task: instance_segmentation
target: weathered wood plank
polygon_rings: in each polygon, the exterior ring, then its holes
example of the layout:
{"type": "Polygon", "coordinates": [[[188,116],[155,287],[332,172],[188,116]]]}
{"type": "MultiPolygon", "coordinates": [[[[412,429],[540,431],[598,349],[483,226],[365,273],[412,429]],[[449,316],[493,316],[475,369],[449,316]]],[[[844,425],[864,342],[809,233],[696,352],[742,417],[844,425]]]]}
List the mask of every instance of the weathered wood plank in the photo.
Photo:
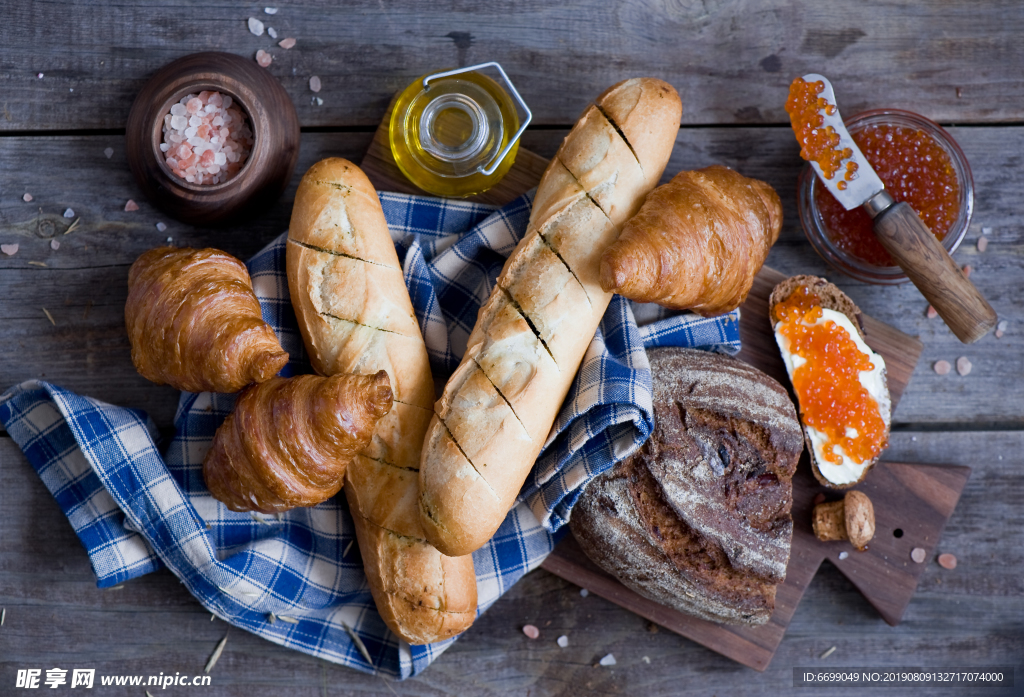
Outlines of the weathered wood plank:
{"type": "MultiPolygon", "coordinates": [[[[1018,680],[1024,665],[1024,483],[1019,474],[1024,432],[894,433],[889,459],[972,465],[974,472],[938,548],[958,556],[959,567],[948,572],[929,559],[902,625],[889,628],[852,585],[827,563],[811,584],[769,669],[760,675],[670,632],[649,632],[644,620],[595,596],[581,598],[577,588],[541,570],[526,576],[420,677],[397,685],[366,676],[277,646],[233,628],[225,652],[212,673],[216,693],[242,697],[270,690],[287,697],[312,694],[407,695],[625,695],[788,694],[792,688],[792,668],[1015,666],[1018,680]],[[541,627],[541,639],[531,642],[520,631],[525,622],[541,627]],[[614,653],[618,664],[611,668],[592,667],[605,654],[614,653]],[[554,639],[567,634],[570,645],[561,650],[554,639]],[[838,650],[825,660],[818,656],[833,645],[838,650]]],[[[0,684],[11,685],[17,668],[95,667],[100,674],[197,674],[228,627],[205,612],[167,571],[126,583],[121,590],[97,591],[85,554],[62,513],[10,439],[0,439],[0,606],[8,610],[0,635],[0,684]]],[[[936,688],[930,695],[967,694],[962,688],[936,688]]],[[[848,688],[819,688],[813,694],[846,695],[848,688]]],[[[872,691],[882,695],[908,693],[883,688],[872,691]]]]}
{"type": "MultiPolygon", "coordinates": [[[[267,215],[218,230],[183,226],[153,210],[142,198],[125,166],[121,138],[108,136],[0,139],[0,244],[19,243],[17,256],[0,255],[0,380],[0,389],[30,377],[40,377],[104,400],[146,409],[164,428],[171,423],[178,395],[172,390],[147,384],[131,368],[122,315],[128,267],[139,254],[171,237],[177,245],[218,246],[245,259],[286,228],[295,187],[303,171],[321,156],[340,155],[359,161],[372,133],[306,133],[293,184],[267,215]],[[71,221],[60,216],[70,206],[82,221],[70,235],[61,234],[71,221]],[[142,210],[126,214],[122,208],[129,197],[138,200],[142,210]],[[153,225],[162,219],[170,228],[160,234],[153,225]],[[108,145],[116,151],[111,161],[102,155],[108,145]],[[30,204],[20,200],[25,191],[36,197],[30,204]],[[41,308],[49,309],[57,326],[51,325],[41,308]],[[54,238],[62,244],[56,252],[49,245],[54,238]],[[30,265],[29,261],[47,263],[47,268],[30,265]]],[[[1001,340],[991,335],[966,348],[939,320],[925,318],[926,302],[913,286],[885,287],[862,284],[830,271],[806,242],[796,216],[795,181],[802,164],[787,128],[682,128],[667,174],[720,162],[771,183],[782,196],[785,218],[782,234],[767,263],[785,273],[822,273],[838,283],[868,314],[924,341],[924,352],[894,419],[899,424],[1024,425],[1024,395],[1017,386],[1024,376],[1019,347],[1024,326],[1024,258],[1017,200],[1024,178],[1016,162],[1024,146],[1024,127],[953,128],[953,132],[973,164],[977,196],[974,224],[956,260],[974,266],[972,278],[1010,328],[1001,340]],[[969,376],[937,376],[930,367],[938,358],[954,362],[958,356],[968,356],[975,367],[969,376]],[[974,245],[982,228],[991,228],[989,250],[980,254],[974,245]]],[[[523,145],[546,158],[554,154],[565,130],[528,131],[523,145]]]]}
{"type": "Polygon", "coordinates": [[[492,3],[458,0],[431,3],[321,2],[283,6],[275,17],[262,14],[258,6],[194,2],[98,3],[81,1],[55,3],[11,3],[0,30],[2,91],[0,130],[123,128],[132,100],[148,76],[173,59],[198,50],[224,50],[251,58],[259,48],[270,50],[275,60],[269,69],[293,96],[303,126],[376,126],[394,92],[422,74],[447,67],[497,60],[503,64],[532,108],[538,124],[572,124],[587,101],[618,79],[645,74],[661,77],[679,88],[685,102],[684,124],[781,123],[787,86],[794,76],[814,71],[832,76],[845,112],[884,106],[912,109],[944,122],[1020,120],[1024,114],[1024,77],[1018,67],[1024,63],[1024,14],[1013,0],[970,3],[896,1],[868,11],[856,3],[830,4],[826,10],[812,0],[755,2],[743,0],[658,0],[492,3]],[[267,36],[255,37],[245,28],[248,16],[256,16],[285,36],[298,38],[297,46],[287,52],[267,36]],[[314,74],[323,79],[322,106],[313,105],[307,79],[314,74]]]}
{"type": "Polygon", "coordinates": [[[144,200],[125,163],[123,137],[107,136],[0,139],[0,160],[6,164],[0,176],[0,242],[20,244],[16,256],[0,255],[0,362],[0,391],[27,378],[41,378],[107,402],[144,409],[163,427],[171,426],[179,392],[152,384],[138,376],[131,363],[123,316],[129,266],[145,250],[165,243],[169,237],[177,246],[220,247],[245,260],[287,228],[294,193],[303,172],[321,157],[338,156],[359,161],[373,134],[367,133],[306,135],[293,181],[279,203],[259,218],[220,228],[203,229],[179,223],[156,210],[144,200]],[[128,213],[122,209],[129,197],[137,201],[141,210],[128,213]],[[35,196],[31,204],[20,200],[25,191],[35,196]],[[69,235],[63,233],[77,217],[79,224],[69,235]],[[108,146],[116,151],[109,161],[102,153],[108,146]],[[62,218],[64,210],[72,207],[76,218],[62,218]],[[158,220],[169,226],[164,233],[155,228],[158,220]],[[43,307],[53,315],[53,325],[44,313],[43,307]],[[50,247],[54,240],[61,246],[56,251],[50,247]],[[59,163],[40,167],[36,162],[59,163]],[[47,268],[28,264],[41,261],[47,268]]]}

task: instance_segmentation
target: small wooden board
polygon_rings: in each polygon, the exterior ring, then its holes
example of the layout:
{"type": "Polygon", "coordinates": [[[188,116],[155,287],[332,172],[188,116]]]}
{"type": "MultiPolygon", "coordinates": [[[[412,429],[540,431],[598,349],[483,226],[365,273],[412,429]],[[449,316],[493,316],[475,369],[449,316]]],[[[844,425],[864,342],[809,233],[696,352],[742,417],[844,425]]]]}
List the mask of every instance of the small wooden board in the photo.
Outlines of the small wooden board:
{"type": "MultiPolygon", "coordinates": [[[[794,536],[786,580],[777,589],[775,610],[768,624],[757,627],[733,627],[709,622],[675,611],[634,593],[590,561],[569,534],[542,565],[544,569],[759,672],[767,668],[804,593],[824,559],[828,558],[848,577],[891,626],[900,621],[914,593],[925,565],[912,562],[909,551],[922,546],[930,560],[970,473],[969,467],[880,462],[859,489],[873,500],[876,513],[876,536],[865,553],[856,552],[849,543],[822,543],[814,537],[810,523],[814,496],[823,492],[831,501],[842,497],[821,487],[811,474],[806,452],[794,480],[794,536]],[[848,552],[846,560],[837,559],[842,550],[848,552]]],[[[741,309],[740,331],[743,348],[738,357],[788,386],[788,378],[768,320],[768,298],[772,289],[785,275],[766,266],[757,275],[751,291],[741,309]]],[[[922,350],[921,342],[884,323],[865,315],[863,320],[867,343],[885,359],[894,411],[913,372],[922,350]]],[[[373,139],[361,166],[377,189],[410,193],[423,193],[404,177],[391,156],[388,135],[389,110],[373,139]]],[[[537,185],[548,161],[521,147],[511,171],[495,188],[468,200],[503,205],[537,185]]]]}

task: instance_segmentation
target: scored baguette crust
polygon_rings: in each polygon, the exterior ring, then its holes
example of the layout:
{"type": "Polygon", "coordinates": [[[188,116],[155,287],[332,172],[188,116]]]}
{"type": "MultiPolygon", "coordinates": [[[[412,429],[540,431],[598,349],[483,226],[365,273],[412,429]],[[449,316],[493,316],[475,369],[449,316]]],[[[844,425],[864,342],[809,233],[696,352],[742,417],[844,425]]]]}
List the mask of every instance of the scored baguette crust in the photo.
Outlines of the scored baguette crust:
{"type": "MultiPolygon", "coordinates": [[[[776,285],[769,298],[769,316],[771,320],[773,333],[778,324],[774,319],[774,309],[800,287],[806,287],[814,292],[821,299],[823,308],[830,309],[841,313],[850,319],[862,339],[866,339],[864,332],[861,310],[850,298],[837,287],[822,278],[810,275],[798,275],[787,279],[776,285]]],[[[870,461],[856,481],[844,484],[832,482],[821,473],[811,438],[801,414],[801,422],[814,476],[824,486],[835,489],[843,490],[851,488],[862,482],[879,459],[880,455],[870,461]]],[[[891,422],[891,403],[888,390],[887,374],[884,369],[881,376],[885,392],[883,403],[879,404],[885,427],[885,435],[888,439],[891,422]]]]}
{"type": "Polygon", "coordinates": [[[427,542],[418,511],[420,449],[433,415],[433,383],[428,356],[376,192],[360,169],[344,159],[332,158],[318,162],[305,174],[296,194],[287,247],[287,273],[292,301],[312,364],[322,374],[388,371],[394,391],[393,410],[379,421],[371,441],[347,468],[344,490],[352,515],[364,567],[376,606],[388,627],[406,642],[417,644],[436,642],[464,631],[475,619],[477,595],[472,557],[448,558],[427,542]]]}
{"type": "Polygon", "coordinates": [[[509,257],[487,302],[482,306],[462,360],[437,403],[423,451],[420,469],[421,519],[429,540],[447,555],[467,555],[487,542],[504,520],[549,434],[552,425],[612,295],[600,289],[599,258],[659,179],[672,150],[682,109],[677,92],[668,84],[652,78],[639,78],[614,85],[584,112],[545,171],[537,190],[526,234],[509,257]]]}

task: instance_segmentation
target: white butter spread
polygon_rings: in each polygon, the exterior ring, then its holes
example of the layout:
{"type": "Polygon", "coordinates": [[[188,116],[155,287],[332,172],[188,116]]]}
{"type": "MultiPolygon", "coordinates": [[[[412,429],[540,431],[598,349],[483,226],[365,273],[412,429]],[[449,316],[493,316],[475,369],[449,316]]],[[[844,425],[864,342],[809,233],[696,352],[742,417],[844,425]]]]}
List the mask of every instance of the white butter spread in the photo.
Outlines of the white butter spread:
{"type": "MultiPolygon", "coordinates": [[[[846,315],[834,310],[822,308],[822,316],[813,323],[802,322],[807,326],[813,326],[831,320],[844,329],[853,340],[859,351],[869,356],[873,366],[873,370],[860,372],[859,381],[878,404],[884,424],[889,427],[891,406],[889,394],[883,378],[885,367],[884,359],[869,348],[846,315]]],[[[868,463],[855,461],[837,444],[833,444],[833,452],[839,456],[840,462],[836,465],[824,459],[824,451],[826,435],[805,424],[813,449],[819,473],[834,484],[850,484],[860,479],[868,463]]],[[[801,356],[792,354],[789,349],[789,339],[775,330],[775,337],[778,344],[791,381],[795,370],[807,361],[801,356]]],[[[856,430],[851,427],[847,427],[847,435],[856,430]]]]}

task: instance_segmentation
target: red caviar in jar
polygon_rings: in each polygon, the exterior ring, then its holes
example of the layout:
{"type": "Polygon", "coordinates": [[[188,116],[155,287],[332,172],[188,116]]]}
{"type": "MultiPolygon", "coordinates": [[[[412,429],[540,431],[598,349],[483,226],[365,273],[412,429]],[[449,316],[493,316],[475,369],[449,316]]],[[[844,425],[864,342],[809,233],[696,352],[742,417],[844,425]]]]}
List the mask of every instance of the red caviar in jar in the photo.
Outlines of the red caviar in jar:
{"type": "Polygon", "coordinates": [[[774,319],[779,323],[775,330],[788,340],[788,352],[802,358],[806,361],[794,369],[791,378],[804,423],[824,435],[823,460],[840,465],[843,459],[831,447],[838,444],[850,459],[863,463],[877,457],[887,444],[886,429],[877,401],[860,382],[859,373],[875,369],[870,356],[862,352],[846,329],[832,320],[819,321],[823,316],[820,298],[805,287],[800,287],[774,309],[774,319]],[[851,426],[857,432],[849,436],[851,426]]]}
{"type": "MultiPolygon", "coordinates": [[[[852,150],[848,148],[838,149],[840,138],[832,126],[823,126],[823,118],[820,112],[824,110],[830,115],[835,112],[836,107],[817,95],[824,89],[824,83],[820,81],[810,83],[797,76],[791,84],[789,95],[785,107],[790,116],[792,128],[801,147],[801,156],[804,160],[818,163],[826,179],[831,180],[843,162],[852,156],[852,150]]],[[[848,162],[845,167],[844,179],[837,184],[841,190],[846,188],[845,181],[850,181],[855,177],[856,163],[848,162]]]]}
{"type": "MultiPolygon", "coordinates": [[[[960,185],[951,157],[934,138],[924,131],[908,127],[880,123],[850,134],[883,183],[887,192],[898,202],[907,202],[918,214],[940,242],[952,228],[960,214],[960,185]]],[[[891,257],[874,235],[871,217],[860,207],[847,212],[820,181],[816,181],[813,194],[827,236],[841,250],[875,266],[895,266],[891,257]]]]}

